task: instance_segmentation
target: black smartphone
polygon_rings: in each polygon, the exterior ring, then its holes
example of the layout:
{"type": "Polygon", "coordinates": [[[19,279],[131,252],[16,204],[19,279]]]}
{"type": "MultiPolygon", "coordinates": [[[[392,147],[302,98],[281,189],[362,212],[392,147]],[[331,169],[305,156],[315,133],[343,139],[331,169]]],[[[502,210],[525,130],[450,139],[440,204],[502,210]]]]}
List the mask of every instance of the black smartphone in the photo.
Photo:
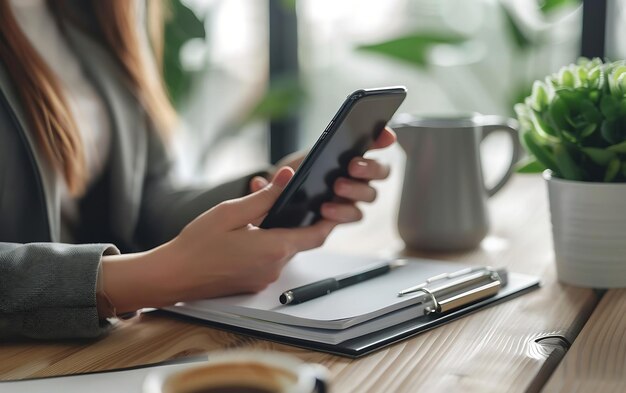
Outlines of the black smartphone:
{"type": "Polygon", "coordinates": [[[338,177],[348,177],[348,164],[355,157],[363,155],[379,135],[406,97],[406,88],[402,86],[359,90],[349,95],[308,154],[261,224],[261,228],[283,228],[298,227],[310,225],[320,218],[320,208],[322,204],[334,198],[333,186],[338,177]]]}

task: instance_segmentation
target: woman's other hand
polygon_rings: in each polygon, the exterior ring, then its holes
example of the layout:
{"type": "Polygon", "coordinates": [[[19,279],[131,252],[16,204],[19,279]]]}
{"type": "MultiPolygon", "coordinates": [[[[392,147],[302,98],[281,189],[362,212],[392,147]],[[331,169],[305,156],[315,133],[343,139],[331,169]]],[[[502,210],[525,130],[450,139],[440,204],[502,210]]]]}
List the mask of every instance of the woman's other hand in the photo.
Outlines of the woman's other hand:
{"type": "Polygon", "coordinates": [[[281,168],[266,186],[250,195],[221,203],[203,214],[187,225],[175,239],[153,250],[140,254],[131,254],[105,257],[103,261],[104,289],[119,313],[138,309],[142,307],[170,305],[178,301],[201,299],[240,293],[247,293],[260,291],[277,279],[284,265],[298,252],[321,246],[337,222],[322,219],[310,227],[290,229],[260,229],[258,226],[293,175],[293,169],[281,168]],[[134,258],[136,263],[117,263],[134,258]]]}
{"type": "MultiPolygon", "coordinates": [[[[339,223],[346,223],[360,220],[362,216],[360,209],[356,206],[356,202],[374,202],[377,192],[369,183],[373,180],[381,180],[387,178],[390,171],[389,166],[374,160],[356,156],[349,164],[348,171],[350,178],[341,177],[334,182],[334,192],[341,200],[322,204],[321,213],[323,218],[339,223]]],[[[390,128],[386,127],[371,147],[371,149],[381,149],[389,146],[396,141],[396,135],[390,128]]],[[[306,152],[297,152],[287,156],[279,162],[279,166],[288,166],[296,170],[303,160],[306,152]]],[[[254,177],[249,184],[252,192],[258,191],[268,184],[267,180],[261,177],[254,177]]]]}

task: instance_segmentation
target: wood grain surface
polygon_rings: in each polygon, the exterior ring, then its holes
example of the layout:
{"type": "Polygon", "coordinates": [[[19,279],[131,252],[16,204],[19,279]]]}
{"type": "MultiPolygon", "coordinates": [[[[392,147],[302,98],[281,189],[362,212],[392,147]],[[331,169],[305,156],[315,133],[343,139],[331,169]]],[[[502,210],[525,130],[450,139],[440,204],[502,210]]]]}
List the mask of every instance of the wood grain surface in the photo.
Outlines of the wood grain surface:
{"type": "Polygon", "coordinates": [[[576,337],[598,302],[596,294],[590,290],[562,285],[556,281],[546,197],[543,182],[539,176],[516,175],[510,183],[489,202],[492,225],[490,234],[477,249],[465,253],[445,254],[427,254],[404,250],[395,227],[401,173],[396,173],[389,182],[381,184],[379,200],[365,209],[366,218],[360,224],[348,225],[336,231],[324,247],[331,250],[353,253],[405,254],[480,265],[505,266],[514,271],[541,276],[542,288],[510,301],[481,311],[356,360],[286,346],[155,315],[144,315],[117,324],[106,338],[90,342],[17,342],[0,344],[0,379],[18,379],[67,374],[134,366],[205,353],[218,349],[238,348],[275,350],[292,354],[304,360],[321,363],[331,370],[333,392],[343,392],[498,391],[537,391],[543,386],[564,355],[567,347],[576,337]]]}
{"type": "Polygon", "coordinates": [[[611,392],[620,393],[626,391],[626,289],[614,289],[607,292],[594,312],[590,320],[585,326],[571,348],[550,379],[545,389],[546,392],[611,392]]]}

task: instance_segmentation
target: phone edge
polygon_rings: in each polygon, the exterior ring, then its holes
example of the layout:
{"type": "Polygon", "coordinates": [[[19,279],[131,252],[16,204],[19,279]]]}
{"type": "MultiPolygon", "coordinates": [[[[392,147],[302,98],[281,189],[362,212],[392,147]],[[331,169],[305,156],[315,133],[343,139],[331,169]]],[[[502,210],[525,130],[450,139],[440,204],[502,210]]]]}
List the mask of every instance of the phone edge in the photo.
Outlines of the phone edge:
{"type": "MultiPolygon", "coordinates": [[[[349,94],[343,102],[339,109],[322,132],[307,154],[298,168],[295,172],[291,180],[296,179],[300,172],[309,170],[314,160],[322,151],[331,138],[329,138],[332,126],[336,126],[338,121],[345,116],[358,100],[365,97],[383,94],[403,94],[406,98],[407,92],[406,86],[390,86],[386,87],[363,89],[359,89],[349,94]],[[320,143],[325,143],[321,147],[320,143]],[[306,163],[311,161],[307,166],[306,163]]],[[[286,186],[268,212],[259,226],[259,228],[266,229],[270,229],[275,227],[267,227],[267,217],[283,206],[286,201],[305,179],[304,176],[297,184],[290,181],[286,186]]],[[[334,131],[339,129],[335,127],[334,131]]]]}

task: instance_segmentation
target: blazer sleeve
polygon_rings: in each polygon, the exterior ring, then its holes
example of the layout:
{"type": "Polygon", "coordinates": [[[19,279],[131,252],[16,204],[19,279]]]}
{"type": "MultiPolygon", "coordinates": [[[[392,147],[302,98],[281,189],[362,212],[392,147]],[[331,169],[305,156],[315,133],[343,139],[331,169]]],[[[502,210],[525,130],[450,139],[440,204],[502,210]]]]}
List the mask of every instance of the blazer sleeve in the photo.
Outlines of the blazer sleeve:
{"type": "Polygon", "coordinates": [[[171,176],[172,163],[160,139],[151,131],[149,138],[148,159],[139,219],[136,236],[142,247],[155,247],[172,239],[190,222],[204,212],[223,201],[241,197],[249,193],[249,182],[253,177],[258,175],[267,177],[272,167],[268,165],[263,169],[213,187],[208,189],[199,187],[181,187],[176,185],[171,176]]]}
{"type": "Polygon", "coordinates": [[[37,243],[21,244],[0,242],[0,338],[19,336],[40,339],[55,339],[100,336],[108,327],[108,322],[99,319],[96,304],[96,288],[99,265],[103,255],[120,253],[115,246],[107,244],[96,244],[74,245],[55,243],[37,243]]]}

